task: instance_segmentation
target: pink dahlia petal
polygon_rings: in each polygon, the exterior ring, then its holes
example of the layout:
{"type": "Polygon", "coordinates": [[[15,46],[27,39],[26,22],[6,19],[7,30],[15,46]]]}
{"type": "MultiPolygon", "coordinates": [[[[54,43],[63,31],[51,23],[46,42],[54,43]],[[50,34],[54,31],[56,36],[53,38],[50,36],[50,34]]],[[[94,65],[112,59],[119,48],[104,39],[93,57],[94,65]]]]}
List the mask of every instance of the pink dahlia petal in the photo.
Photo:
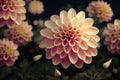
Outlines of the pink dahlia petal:
{"type": "Polygon", "coordinates": [[[52,58],[51,53],[51,51],[49,50],[47,50],[45,55],[47,59],[51,59],[52,58]]]}
{"type": "Polygon", "coordinates": [[[76,67],[80,69],[81,68],[83,67],[83,61],[79,59],[75,64],[76,67]]]}
{"type": "Polygon", "coordinates": [[[61,59],[59,55],[55,55],[53,59],[52,58],[52,62],[54,65],[58,65],[61,61],[61,59]]]}
{"type": "Polygon", "coordinates": [[[92,57],[86,57],[85,62],[86,64],[90,64],[92,61],[92,57]]]}
{"type": "Polygon", "coordinates": [[[61,64],[65,69],[69,67],[70,65],[71,64],[69,59],[67,55],[64,59],[63,58],[61,64]]]}
{"type": "Polygon", "coordinates": [[[64,52],[63,51],[60,55],[60,59],[61,57],[62,59],[66,57],[68,55],[64,52]]]}
{"type": "Polygon", "coordinates": [[[75,53],[71,51],[68,56],[72,64],[75,64],[76,63],[78,59],[78,55],[75,53]]]}
{"type": "Polygon", "coordinates": [[[57,54],[61,54],[63,51],[63,46],[58,46],[56,52],[57,54]]]}
{"type": "Polygon", "coordinates": [[[58,65],[60,62],[65,69],[69,67],[71,63],[77,67],[78,68],[82,68],[84,62],[88,64],[92,61],[92,56],[96,56],[97,54],[97,49],[96,49],[98,45],[98,41],[100,40],[98,36],[97,37],[98,29],[95,27],[93,27],[93,22],[92,18],[85,18],[85,13],[82,11],[81,11],[77,14],[75,10],[73,9],[71,9],[67,11],[69,12],[62,10],[59,15],[55,15],[51,16],[49,21],[47,21],[46,20],[45,25],[47,27],[40,31],[40,32],[43,37],[39,45],[40,48],[45,48],[46,52],[46,58],[48,59],[52,59],[52,61],[54,65],[58,65]]]}

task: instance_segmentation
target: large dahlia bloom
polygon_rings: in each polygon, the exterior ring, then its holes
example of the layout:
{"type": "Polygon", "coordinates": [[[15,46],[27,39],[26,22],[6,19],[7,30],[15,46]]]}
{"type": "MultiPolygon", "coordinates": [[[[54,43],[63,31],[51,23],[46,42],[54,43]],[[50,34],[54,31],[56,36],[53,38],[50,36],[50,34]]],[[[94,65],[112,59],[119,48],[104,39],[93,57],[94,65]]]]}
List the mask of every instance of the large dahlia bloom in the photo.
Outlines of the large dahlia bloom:
{"type": "Polygon", "coordinates": [[[86,9],[86,11],[87,11],[89,16],[93,16],[96,15],[99,19],[100,23],[101,22],[107,21],[106,22],[110,21],[113,15],[113,12],[110,6],[111,5],[106,2],[102,1],[92,1],[88,6],[86,9]]]}
{"type": "Polygon", "coordinates": [[[29,5],[29,11],[33,14],[41,14],[44,10],[44,6],[42,2],[40,1],[34,0],[30,2],[29,5]]]}
{"type": "Polygon", "coordinates": [[[26,11],[24,7],[25,3],[23,0],[0,0],[0,27],[5,26],[3,25],[8,25],[6,26],[11,27],[15,24],[20,24],[22,20],[24,20],[26,18],[25,15],[26,11]]]}
{"type": "Polygon", "coordinates": [[[120,20],[116,19],[114,22],[114,24],[108,23],[107,26],[104,31],[103,34],[105,38],[104,40],[104,44],[107,46],[108,50],[112,52],[112,53],[116,53],[120,54],[120,20]]]}
{"type": "Polygon", "coordinates": [[[2,66],[6,64],[8,66],[12,66],[18,58],[19,54],[19,51],[18,53],[17,48],[18,46],[11,41],[10,41],[6,39],[2,39],[4,40],[0,40],[0,66],[2,66]]]}
{"type": "Polygon", "coordinates": [[[98,36],[96,34],[100,31],[97,28],[92,26],[93,24],[94,23],[92,18],[85,18],[85,13],[82,11],[80,11],[77,15],[76,12],[74,9],[70,9],[68,12],[64,11],[64,10],[60,12],[60,16],[56,15],[52,15],[50,19],[52,19],[45,22],[46,28],[42,29],[40,32],[40,33],[43,37],[39,45],[40,48],[45,48],[46,52],[46,58],[48,59],[52,59],[52,63],[55,65],[58,65],[60,63],[64,68],[68,68],[72,62],[77,68],[82,68],[84,62],[88,64],[90,64],[92,60],[92,56],[96,56],[97,54],[97,49],[98,43],[96,43],[100,40],[98,36]]]}
{"type": "Polygon", "coordinates": [[[13,40],[14,43],[20,45],[24,45],[32,40],[33,33],[32,30],[32,26],[30,25],[26,22],[22,22],[21,24],[13,26],[15,27],[13,28],[9,28],[6,33],[5,35],[7,39],[12,40],[13,40]]]}

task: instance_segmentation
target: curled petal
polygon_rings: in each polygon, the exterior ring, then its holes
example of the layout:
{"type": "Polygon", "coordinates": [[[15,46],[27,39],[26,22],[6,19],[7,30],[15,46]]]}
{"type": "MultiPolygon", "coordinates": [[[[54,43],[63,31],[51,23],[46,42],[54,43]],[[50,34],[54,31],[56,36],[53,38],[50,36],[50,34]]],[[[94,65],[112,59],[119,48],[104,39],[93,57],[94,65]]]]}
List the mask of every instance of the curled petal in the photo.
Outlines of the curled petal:
{"type": "Polygon", "coordinates": [[[76,12],[72,7],[68,12],[68,18],[71,19],[75,17],[76,16],[76,12]]]}
{"type": "Polygon", "coordinates": [[[63,59],[62,60],[61,64],[65,69],[69,67],[71,63],[70,62],[68,56],[67,56],[63,59]]]}
{"type": "Polygon", "coordinates": [[[78,58],[77,54],[71,51],[68,55],[71,63],[74,64],[77,62],[78,58]]]}
{"type": "Polygon", "coordinates": [[[58,65],[61,61],[61,57],[60,59],[59,55],[55,55],[52,60],[52,62],[54,65],[58,65]]]}
{"type": "Polygon", "coordinates": [[[45,28],[41,30],[40,33],[41,35],[49,39],[54,39],[54,38],[53,34],[51,30],[47,28],[45,28]]]}
{"type": "Polygon", "coordinates": [[[80,69],[81,68],[83,67],[83,61],[79,59],[78,60],[75,64],[76,67],[80,69]]]}

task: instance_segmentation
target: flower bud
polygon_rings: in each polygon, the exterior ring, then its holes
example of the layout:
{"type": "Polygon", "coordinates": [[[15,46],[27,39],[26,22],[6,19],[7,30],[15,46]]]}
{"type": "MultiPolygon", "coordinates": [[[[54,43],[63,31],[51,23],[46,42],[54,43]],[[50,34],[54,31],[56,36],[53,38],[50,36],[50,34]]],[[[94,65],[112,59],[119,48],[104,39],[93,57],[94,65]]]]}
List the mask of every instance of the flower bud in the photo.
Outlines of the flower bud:
{"type": "Polygon", "coordinates": [[[107,69],[110,65],[112,60],[113,59],[111,59],[107,61],[103,64],[103,68],[107,69]]]}
{"type": "Polygon", "coordinates": [[[36,55],[33,59],[33,61],[37,61],[42,58],[42,55],[36,55]]]}
{"type": "Polygon", "coordinates": [[[61,72],[57,69],[55,69],[55,75],[56,77],[60,77],[61,76],[61,72]]]}

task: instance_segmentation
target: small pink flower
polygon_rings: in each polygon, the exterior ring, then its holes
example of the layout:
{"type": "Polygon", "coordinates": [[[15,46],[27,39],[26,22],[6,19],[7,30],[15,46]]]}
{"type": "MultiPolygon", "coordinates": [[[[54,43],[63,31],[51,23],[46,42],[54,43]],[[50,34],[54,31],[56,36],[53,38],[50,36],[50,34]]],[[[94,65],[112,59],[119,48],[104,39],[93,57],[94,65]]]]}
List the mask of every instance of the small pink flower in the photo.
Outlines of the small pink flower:
{"type": "Polygon", "coordinates": [[[107,46],[108,50],[112,52],[112,53],[116,53],[120,54],[120,20],[116,19],[114,22],[114,24],[110,24],[112,23],[107,24],[107,26],[104,31],[103,34],[105,38],[104,40],[104,44],[107,46]]]}
{"type": "Polygon", "coordinates": [[[78,68],[82,68],[84,62],[88,64],[90,64],[92,61],[92,56],[96,56],[97,54],[97,49],[96,49],[98,45],[98,41],[100,40],[97,34],[100,31],[97,28],[92,26],[94,22],[92,18],[85,18],[85,13],[82,11],[81,11],[77,14],[75,10],[74,9],[70,9],[68,12],[64,11],[64,10],[60,12],[60,16],[56,15],[52,15],[50,18],[51,20],[46,21],[45,24],[46,28],[42,29],[40,32],[40,33],[43,37],[39,45],[40,48],[45,48],[46,52],[46,58],[48,59],[52,59],[52,63],[55,65],[61,64],[64,68],[68,68],[69,67],[71,63],[77,67],[78,68]]]}
{"type": "Polygon", "coordinates": [[[9,40],[13,40],[13,42],[19,45],[24,45],[32,40],[32,38],[33,34],[31,30],[32,30],[32,26],[30,25],[26,22],[22,22],[21,24],[13,26],[15,27],[13,28],[9,28],[5,35],[7,39],[8,37],[9,40]]]}
{"type": "Polygon", "coordinates": [[[107,2],[101,1],[92,1],[88,6],[86,9],[86,11],[87,11],[89,16],[91,16],[95,15],[99,18],[100,22],[102,22],[106,21],[106,22],[110,21],[113,15],[113,12],[110,6],[107,2]]]}
{"type": "Polygon", "coordinates": [[[29,5],[29,11],[33,14],[41,14],[44,10],[44,6],[42,2],[37,0],[34,0],[30,2],[29,5]]]}
{"type": "Polygon", "coordinates": [[[0,0],[0,27],[4,27],[2,26],[7,25],[9,27],[11,27],[15,24],[20,24],[22,20],[24,20],[26,18],[25,15],[26,11],[24,7],[25,3],[23,0],[0,0]]]}
{"type": "Polygon", "coordinates": [[[17,50],[17,48],[18,46],[11,41],[10,41],[6,39],[2,39],[4,40],[0,40],[0,66],[2,66],[6,64],[7,66],[11,66],[14,65],[15,61],[18,59],[19,53],[17,50]]]}

